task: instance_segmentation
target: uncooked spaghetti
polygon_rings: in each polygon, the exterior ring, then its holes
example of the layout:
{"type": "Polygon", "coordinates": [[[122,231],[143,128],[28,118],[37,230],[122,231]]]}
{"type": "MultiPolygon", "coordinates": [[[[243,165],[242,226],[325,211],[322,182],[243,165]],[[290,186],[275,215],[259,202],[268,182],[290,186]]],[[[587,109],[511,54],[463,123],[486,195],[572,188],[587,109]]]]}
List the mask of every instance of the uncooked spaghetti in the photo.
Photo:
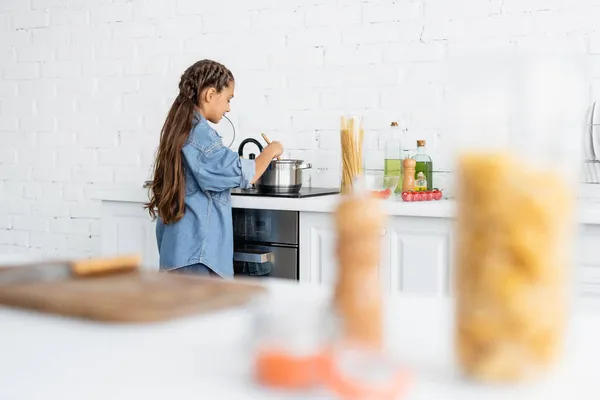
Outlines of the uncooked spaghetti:
{"type": "Polygon", "coordinates": [[[362,174],[363,146],[364,131],[361,118],[355,117],[342,117],[340,130],[341,140],[342,166],[342,174],[341,191],[343,195],[352,192],[352,185],[355,177],[362,174]]]}

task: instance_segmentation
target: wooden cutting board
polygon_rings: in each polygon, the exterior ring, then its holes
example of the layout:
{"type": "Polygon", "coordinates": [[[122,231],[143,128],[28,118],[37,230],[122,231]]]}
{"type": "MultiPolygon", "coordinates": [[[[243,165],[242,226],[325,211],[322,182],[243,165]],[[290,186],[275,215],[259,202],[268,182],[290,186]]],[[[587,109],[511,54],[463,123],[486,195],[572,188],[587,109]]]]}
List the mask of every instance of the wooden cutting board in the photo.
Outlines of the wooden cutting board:
{"type": "Polygon", "coordinates": [[[51,282],[30,283],[8,286],[0,286],[0,305],[29,309],[43,312],[107,322],[135,323],[154,322],[169,320],[179,317],[205,313],[243,305],[268,290],[262,286],[252,283],[165,273],[161,272],[138,271],[134,272],[51,282]]]}

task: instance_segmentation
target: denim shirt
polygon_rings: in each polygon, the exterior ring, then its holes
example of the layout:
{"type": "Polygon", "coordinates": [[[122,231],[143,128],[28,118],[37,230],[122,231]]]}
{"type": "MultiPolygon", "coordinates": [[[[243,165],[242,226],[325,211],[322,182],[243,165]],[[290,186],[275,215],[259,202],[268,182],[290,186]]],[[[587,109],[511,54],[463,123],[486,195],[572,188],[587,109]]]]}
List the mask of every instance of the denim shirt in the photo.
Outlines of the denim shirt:
{"type": "Polygon", "coordinates": [[[185,179],[185,212],[183,218],[175,223],[165,224],[158,217],[156,227],[157,242],[160,256],[160,270],[168,270],[199,263],[205,264],[220,276],[227,278],[233,277],[233,236],[231,194],[231,188],[237,187],[248,188],[255,173],[255,161],[240,158],[238,154],[223,145],[221,137],[217,133],[200,114],[196,112],[191,133],[182,150],[185,179]]]}

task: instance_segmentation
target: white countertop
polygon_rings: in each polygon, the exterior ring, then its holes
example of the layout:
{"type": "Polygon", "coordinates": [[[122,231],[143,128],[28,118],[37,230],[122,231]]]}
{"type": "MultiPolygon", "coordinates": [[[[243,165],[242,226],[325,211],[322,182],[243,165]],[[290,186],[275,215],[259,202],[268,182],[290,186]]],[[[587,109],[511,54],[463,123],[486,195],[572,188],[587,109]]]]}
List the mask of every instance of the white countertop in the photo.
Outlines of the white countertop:
{"type": "MultiPolygon", "coordinates": [[[[340,200],[340,195],[330,195],[302,198],[290,198],[255,196],[232,195],[232,208],[286,210],[308,212],[333,212],[340,200]]],[[[454,201],[447,200],[407,203],[390,199],[383,202],[389,215],[402,216],[428,217],[451,218],[454,214],[454,201]]],[[[143,203],[148,202],[147,189],[124,190],[101,192],[95,197],[101,201],[137,203],[143,203]]]]}
{"type": "MultiPolygon", "coordinates": [[[[340,195],[330,195],[298,199],[294,198],[287,198],[265,197],[232,195],[232,207],[237,208],[283,210],[288,210],[306,212],[330,212],[334,211],[340,199],[340,195]]],[[[426,217],[441,218],[452,218],[455,213],[455,200],[444,199],[439,201],[415,202],[404,202],[390,198],[382,202],[389,215],[394,216],[426,217]]],[[[95,198],[101,201],[111,202],[142,203],[148,202],[147,189],[134,189],[99,192],[95,198]]],[[[600,224],[600,198],[582,198],[579,202],[578,214],[580,223],[587,224],[600,224]]]]}
{"type": "MultiPolygon", "coordinates": [[[[322,393],[291,395],[264,390],[254,384],[251,378],[247,341],[251,327],[251,314],[242,308],[167,323],[136,326],[126,325],[108,325],[0,308],[1,339],[0,344],[0,399],[15,400],[59,399],[63,400],[200,399],[330,399],[322,393]]],[[[597,383],[600,379],[600,347],[596,344],[600,333],[600,306],[594,302],[581,306],[573,316],[565,359],[549,378],[534,384],[509,388],[482,386],[468,382],[459,376],[452,355],[452,305],[447,299],[394,297],[388,302],[386,335],[390,350],[412,371],[414,382],[405,400],[483,400],[492,399],[531,400],[598,399],[597,383]]],[[[266,280],[272,301],[281,305],[329,298],[324,288],[297,283],[266,280]]]]}

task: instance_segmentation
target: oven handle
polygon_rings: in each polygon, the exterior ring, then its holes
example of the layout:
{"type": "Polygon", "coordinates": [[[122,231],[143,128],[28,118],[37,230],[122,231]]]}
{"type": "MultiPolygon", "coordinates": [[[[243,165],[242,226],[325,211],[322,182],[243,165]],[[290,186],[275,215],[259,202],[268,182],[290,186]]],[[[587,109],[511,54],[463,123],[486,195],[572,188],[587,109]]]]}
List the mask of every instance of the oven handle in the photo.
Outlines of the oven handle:
{"type": "Polygon", "coordinates": [[[259,251],[255,252],[249,251],[239,252],[235,251],[233,256],[234,261],[243,262],[257,263],[261,264],[269,262],[272,262],[273,258],[273,253],[269,251],[259,251]]]}

